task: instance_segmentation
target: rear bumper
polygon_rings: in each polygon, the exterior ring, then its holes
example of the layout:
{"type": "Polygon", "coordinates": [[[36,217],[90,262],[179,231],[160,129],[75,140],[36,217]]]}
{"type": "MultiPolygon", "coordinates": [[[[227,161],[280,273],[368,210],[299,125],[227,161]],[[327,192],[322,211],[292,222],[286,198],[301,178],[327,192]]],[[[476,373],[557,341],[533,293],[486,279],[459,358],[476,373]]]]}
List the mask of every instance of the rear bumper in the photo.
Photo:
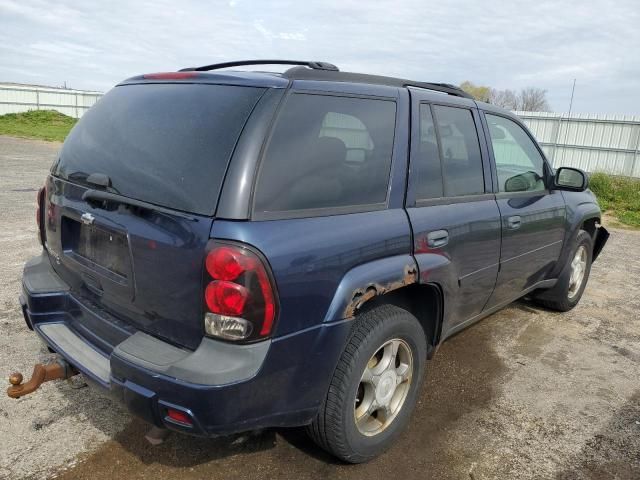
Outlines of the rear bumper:
{"type": "Polygon", "coordinates": [[[29,261],[24,270],[21,302],[26,323],[44,342],[95,383],[108,390],[134,414],[153,424],[197,435],[220,435],[266,427],[303,425],[311,421],[326,393],[331,376],[349,333],[349,321],[326,324],[265,342],[246,346],[233,345],[206,338],[195,351],[179,348],[132,328],[101,310],[76,297],[51,268],[48,255],[44,254],[29,261]],[[172,421],[167,415],[167,408],[181,410],[191,418],[192,425],[188,426],[172,421]]]}

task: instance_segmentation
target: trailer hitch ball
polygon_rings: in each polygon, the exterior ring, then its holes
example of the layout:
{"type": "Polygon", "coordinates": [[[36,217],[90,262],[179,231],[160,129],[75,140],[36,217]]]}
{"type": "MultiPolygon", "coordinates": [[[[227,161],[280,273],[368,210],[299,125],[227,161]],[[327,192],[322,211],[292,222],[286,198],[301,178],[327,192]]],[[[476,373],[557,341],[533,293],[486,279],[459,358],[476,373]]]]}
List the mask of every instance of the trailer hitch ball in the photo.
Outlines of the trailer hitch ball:
{"type": "Polygon", "coordinates": [[[18,398],[31,393],[38,389],[44,382],[60,379],[65,379],[79,373],[65,361],[60,358],[53,362],[48,364],[35,364],[31,379],[27,382],[23,384],[23,375],[18,372],[12,373],[9,377],[9,382],[11,385],[7,390],[7,395],[12,398],[18,398]]]}
{"type": "Polygon", "coordinates": [[[23,380],[23,375],[20,373],[16,372],[12,374],[11,374],[9,378],[9,381],[12,386],[17,386],[21,384],[23,380]]]}

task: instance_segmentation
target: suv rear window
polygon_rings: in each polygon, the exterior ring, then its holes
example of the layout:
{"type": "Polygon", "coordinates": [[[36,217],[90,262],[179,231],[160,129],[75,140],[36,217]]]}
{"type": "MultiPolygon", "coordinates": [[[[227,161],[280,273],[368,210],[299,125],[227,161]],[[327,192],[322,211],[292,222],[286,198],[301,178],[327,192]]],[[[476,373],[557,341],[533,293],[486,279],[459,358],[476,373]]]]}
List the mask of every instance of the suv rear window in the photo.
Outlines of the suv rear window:
{"type": "Polygon", "coordinates": [[[53,171],[54,175],[83,184],[89,174],[98,173],[109,176],[113,191],[128,197],[179,210],[206,215],[213,215],[227,165],[243,126],[264,89],[249,87],[195,84],[142,84],[119,86],[113,89],[86,113],[67,138],[53,171]]]}
{"type": "Polygon", "coordinates": [[[300,211],[305,212],[315,209],[335,208],[352,211],[367,210],[364,206],[383,205],[386,200],[394,136],[396,109],[395,101],[311,94],[293,94],[287,101],[277,123],[263,158],[255,195],[254,211],[259,213],[300,211]]]}

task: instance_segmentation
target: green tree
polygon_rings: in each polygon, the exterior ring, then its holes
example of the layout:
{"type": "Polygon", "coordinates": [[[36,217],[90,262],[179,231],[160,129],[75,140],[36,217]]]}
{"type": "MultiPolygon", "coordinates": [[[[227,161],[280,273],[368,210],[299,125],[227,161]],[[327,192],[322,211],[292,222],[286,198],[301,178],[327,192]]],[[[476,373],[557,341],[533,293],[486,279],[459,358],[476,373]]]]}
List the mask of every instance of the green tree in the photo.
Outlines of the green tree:
{"type": "Polygon", "coordinates": [[[490,103],[503,108],[514,111],[551,111],[551,108],[547,100],[546,95],[547,91],[536,87],[530,87],[524,88],[517,92],[513,90],[499,90],[486,86],[480,86],[468,81],[460,83],[460,88],[479,101],[490,103]]]}
{"type": "Polygon", "coordinates": [[[484,102],[489,102],[491,95],[491,88],[486,86],[478,86],[469,81],[465,81],[460,84],[460,88],[475,98],[476,100],[484,102]]]}

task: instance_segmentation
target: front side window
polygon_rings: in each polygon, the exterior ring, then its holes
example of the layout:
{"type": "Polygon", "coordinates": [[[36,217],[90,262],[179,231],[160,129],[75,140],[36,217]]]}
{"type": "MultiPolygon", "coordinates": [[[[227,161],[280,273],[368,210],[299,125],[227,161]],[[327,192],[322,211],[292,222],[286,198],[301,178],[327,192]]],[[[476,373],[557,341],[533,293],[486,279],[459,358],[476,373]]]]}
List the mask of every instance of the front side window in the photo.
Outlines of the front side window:
{"type": "Polygon", "coordinates": [[[254,211],[262,213],[377,205],[386,203],[395,128],[396,105],[394,101],[296,93],[288,98],[280,115],[262,160],[254,198],[254,211]]]}
{"type": "Polygon", "coordinates": [[[499,188],[500,192],[542,191],[546,189],[544,179],[544,159],[529,136],[518,124],[513,121],[501,116],[486,114],[496,165],[499,188]]]}
{"type": "Polygon", "coordinates": [[[474,120],[470,110],[462,108],[439,106],[433,107],[440,143],[440,150],[442,154],[442,169],[444,196],[451,197],[485,193],[484,179],[480,147],[474,120]]]}

